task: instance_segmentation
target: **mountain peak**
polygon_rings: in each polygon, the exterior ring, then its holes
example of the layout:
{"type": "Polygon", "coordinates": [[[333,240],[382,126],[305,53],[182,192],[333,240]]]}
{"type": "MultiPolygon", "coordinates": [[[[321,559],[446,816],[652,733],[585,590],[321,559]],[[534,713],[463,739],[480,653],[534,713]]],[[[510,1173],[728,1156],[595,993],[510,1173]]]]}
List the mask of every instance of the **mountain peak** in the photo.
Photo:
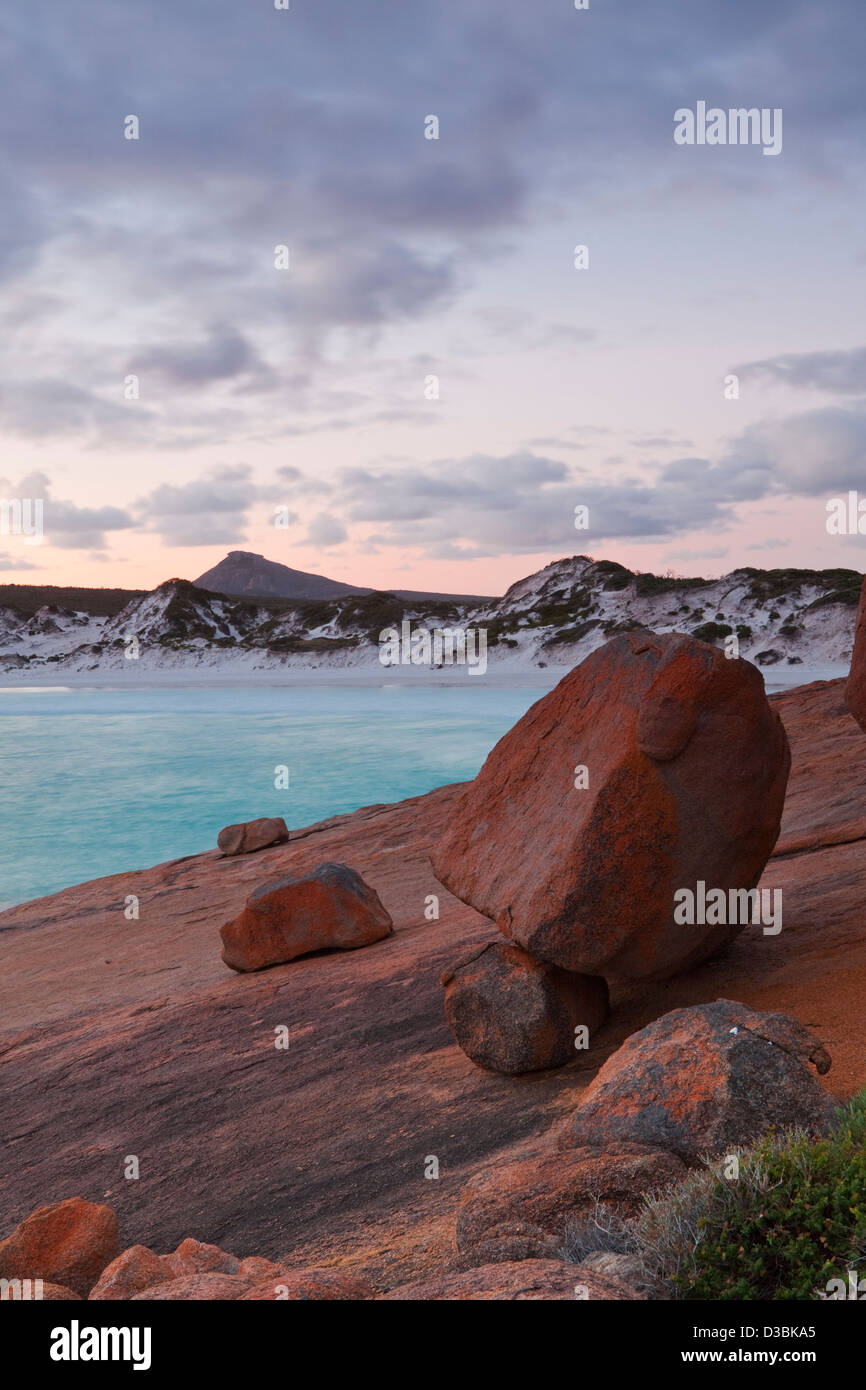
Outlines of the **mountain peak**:
{"type": "Polygon", "coordinates": [[[251,552],[236,550],[229,552],[223,560],[195,580],[196,586],[227,595],[239,595],[296,599],[318,599],[337,598],[352,594],[366,594],[371,590],[292,568],[251,552]]]}

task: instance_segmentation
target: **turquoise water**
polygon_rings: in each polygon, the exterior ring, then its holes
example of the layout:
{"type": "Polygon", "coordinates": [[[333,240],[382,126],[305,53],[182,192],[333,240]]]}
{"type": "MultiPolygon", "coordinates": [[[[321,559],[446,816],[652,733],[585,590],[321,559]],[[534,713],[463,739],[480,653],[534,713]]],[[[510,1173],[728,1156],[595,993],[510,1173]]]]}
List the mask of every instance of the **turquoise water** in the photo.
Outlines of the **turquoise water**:
{"type": "Polygon", "coordinates": [[[372,803],[394,801],[474,776],[492,746],[543,692],[538,689],[498,689],[471,681],[466,687],[426,688],[255,687],[242,689],[0,690],[0,909],[96,877],[140,868],[214,847],[221,826],[262,816],[282,815],[291,829],[372,803]],[[274,788],[276,766],[289,767],[289,789],[274,788]]]}

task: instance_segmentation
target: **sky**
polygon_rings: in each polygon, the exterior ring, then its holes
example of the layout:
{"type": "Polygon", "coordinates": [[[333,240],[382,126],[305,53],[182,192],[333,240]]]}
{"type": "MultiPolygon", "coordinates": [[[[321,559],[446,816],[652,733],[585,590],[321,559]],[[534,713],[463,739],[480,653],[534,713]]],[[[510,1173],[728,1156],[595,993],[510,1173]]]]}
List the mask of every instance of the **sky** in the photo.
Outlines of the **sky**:
{"type": "Polygon", "coordinates": [[[0,515],[0,582],[151,587],[174,575],[194,579],[235,548],[362,585],[494,594],[553,560],[579,552],[662,573],[720,575],[742,565],[865,568],[866,536],[828,534],[827,502],[866,487],[866,381],[864,165],[866,37],[861,0],[587,0],[343,0],[116,0],[47,0],[3,10],[0,29],[0,502],[41,503],[42,535],[23,535],[10,506],[0,515]],[[677,112],[755,108],[777,114],[781,150],[754,143],[677,143],[677,112]]]}

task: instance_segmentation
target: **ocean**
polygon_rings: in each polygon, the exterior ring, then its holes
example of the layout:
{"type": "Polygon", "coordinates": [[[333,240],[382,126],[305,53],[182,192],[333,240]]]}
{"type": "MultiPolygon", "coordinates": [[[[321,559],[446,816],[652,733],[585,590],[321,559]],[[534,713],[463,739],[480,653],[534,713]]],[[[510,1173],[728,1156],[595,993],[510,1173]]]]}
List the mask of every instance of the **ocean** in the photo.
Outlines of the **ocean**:
{"type": "Polygon", "coordinates": [[[314,685],[229,687],[1,689],[0,698],[0,909],[97,877],[137,869],[215,847],[218,832],[225,824],[281,814],[291,829],[377,802],[392,802],[474,776],[495,743],[544,692],[536,685],[508,689],[470,680],[464,686],[424,687],[393,684],[369,687],[314,685]],[[277,790],[278,768],[288,769],[288,788],[277,790]]]}

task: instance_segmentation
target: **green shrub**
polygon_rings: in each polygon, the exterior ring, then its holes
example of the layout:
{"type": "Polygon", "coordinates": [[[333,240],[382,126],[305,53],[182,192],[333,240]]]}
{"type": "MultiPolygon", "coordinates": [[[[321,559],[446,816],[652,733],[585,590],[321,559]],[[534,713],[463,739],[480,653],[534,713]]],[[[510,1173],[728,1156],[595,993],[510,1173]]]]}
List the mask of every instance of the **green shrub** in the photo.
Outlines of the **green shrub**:
{"type": "Polygon", "coordinates": [[[648,1202],[635,1227],[645,1266],[680,1298],[702,1300],[810,1300],[822,1294],[831,1278],[847,1280],[847,1270],[860,1268],[866,1260],[866,1090],[838,1114],[836,1126],[829,1137],[814,1141],[801,1132],[771,1133],[749,1148],[738,1152],[739,1174],[735,1181],[712,1169],[693,1172],[682,1182],[648,1202]]]}
{"type": "Polygon", "coordinates": [[[692,630],[692,636],[706,642],[711,643],[732,633],[732,627],[725,623],[707,622],[692,630]]]}
{"type": "Polygon", "coordinates": [[[670,575],[660,576],[649,573],[638,573],[633,580],[636,594],[641,597],[648,596],[654,596],[658,594],[694,589],[710,585],[714,581],[690,577],[676,578],[670,575]]]}

